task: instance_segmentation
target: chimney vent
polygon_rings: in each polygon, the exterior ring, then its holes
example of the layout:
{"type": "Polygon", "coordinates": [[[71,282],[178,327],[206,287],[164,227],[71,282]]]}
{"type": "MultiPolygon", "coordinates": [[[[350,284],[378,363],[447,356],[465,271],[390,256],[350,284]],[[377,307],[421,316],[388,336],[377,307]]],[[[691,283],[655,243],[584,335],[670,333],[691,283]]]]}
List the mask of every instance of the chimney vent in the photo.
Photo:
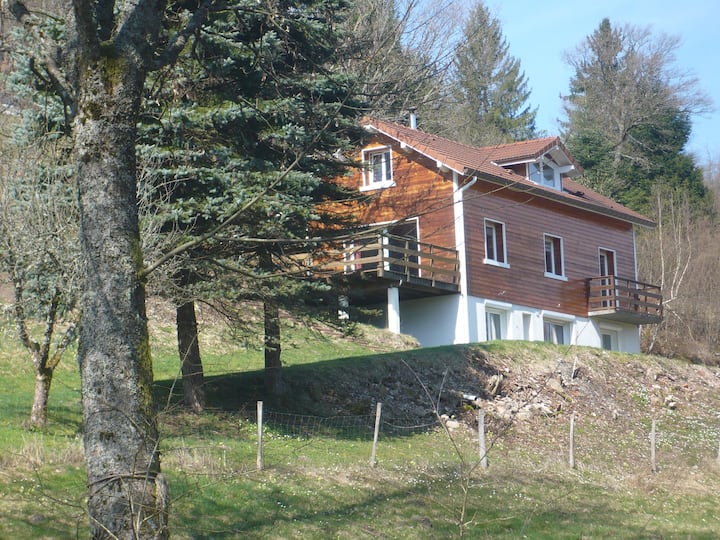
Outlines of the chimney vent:
{"type": "Polygon", "coordinates": [[[409,127],[412,129],[417,129],[417,123],[416,108],[414,107],[409,109],[410,114],[409,121],[409,127]]]}

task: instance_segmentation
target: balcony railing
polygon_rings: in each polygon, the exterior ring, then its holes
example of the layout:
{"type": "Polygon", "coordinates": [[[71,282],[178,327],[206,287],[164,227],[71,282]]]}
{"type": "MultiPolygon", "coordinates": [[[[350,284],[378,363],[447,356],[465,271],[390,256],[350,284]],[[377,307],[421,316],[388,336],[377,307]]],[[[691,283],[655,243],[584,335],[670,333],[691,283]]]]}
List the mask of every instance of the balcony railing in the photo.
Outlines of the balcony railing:
{"type": "Polygon", "coordinates": [[[460,282],[459,259],[457,250],[451,249],[428,243],[420,242],[413,238],[386,234],[369,234],[354,239],[343,246],[342,261],[331,265],[345,274],[357,274],[362,276],[401,281],[408,285],[457,290],[460,282]]]}
{"type": "Polygon", "coordinates": [[[602,276],[588,279],[588,312],[589,316],[639,324],[649,324],[661,322],[663,316],[663,307],[662,296],[660,287],[617,276],[602,276]]]}

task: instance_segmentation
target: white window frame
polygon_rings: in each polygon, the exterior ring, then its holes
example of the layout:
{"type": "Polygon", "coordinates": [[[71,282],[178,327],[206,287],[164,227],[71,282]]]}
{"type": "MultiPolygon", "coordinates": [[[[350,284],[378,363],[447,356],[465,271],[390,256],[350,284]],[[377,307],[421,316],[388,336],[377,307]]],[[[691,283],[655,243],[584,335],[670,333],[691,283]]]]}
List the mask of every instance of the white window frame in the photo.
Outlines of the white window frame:
{"type": "Polygon", "coordinates": [[[614,351],[619,351],[619,332],[612,330],[600,330],[600,345],[603,350],[614,351]],[[605,337],[608,337],[610,340],[610,346],[609,348],[605,346],[605,337]]]}
{"type": "Polygon", "coordinates": [[[363,185],[359,190],[366,191],[391,187],[395,186],[393,175],[392,150],[390,146],[382,146],[365,149],[362,153],[362,160],[365,166],[363,169],[363,185]],[[380,156],[382,160],[380,164],[381,170],[381,181],[375,180],[375,173],[373,165],[373,157],[380,156]]]}
{"type": "Polygon", "coordinates": [[[560,171],[558,167],[549,160],[541,157],[539,160],[528,163],[528,179],[539,185],[560,191],[562,190],[562,185],[560,171]],[[552,182],[551,180],[550,182],[546,175],[547,170],[552,170],[553,176],[552,182]]]}
{"type": "Polygon", "coordinates": [[[486,218],[484,222],[483,232],[485,249],[485,257],[483,261],[486,264],[507,268],[510,268],[507,257],[506,224],[502,222],[486,218]],[[492,228],[492,250],[495,256],[494,258],[488,257],[488,228],[492,228]],[[498,239],[501,239],[501,250],[498,250],[498,239]]]}
{"type": "Polygon", "coordinates": [[[546,340],[545,324],[548,324],[562,328],[564,345],[571,345],[575,344],[575,339],[573,330],[576,320],[573,316],[559,312],[543,310],[541,314],[542,318],[542,331],[543,341],[555,343],[555,341],[550,341],[546,340]]]}
{"type": "Polygon", "coordinates": [[[543,264],[545,269],[544,276],[549,278],[567,281],[566,272],[566,267],[564,253],[564,241],[562,237],[546,233],[543,236],[543,264]],[[548,265],[548,240],[551,240],[552,251],[549,268],[548,265]],[[560,272],[557,271],[557,256],[556,249],[559,249],[560,272]]]}
{"type": "Polygon", "coordinates": [[[603,350],[616,351],[616,352],[620,350],[620,338],[622,331],[621,327],[613,325],[609,325],[603,324],[598,327],[598,331],[600,338],[600,346],[603,350]],[[610,337],[611,343],[611,348],[609,349],[605,348],[603,341],[606,335],[610,337]]]}

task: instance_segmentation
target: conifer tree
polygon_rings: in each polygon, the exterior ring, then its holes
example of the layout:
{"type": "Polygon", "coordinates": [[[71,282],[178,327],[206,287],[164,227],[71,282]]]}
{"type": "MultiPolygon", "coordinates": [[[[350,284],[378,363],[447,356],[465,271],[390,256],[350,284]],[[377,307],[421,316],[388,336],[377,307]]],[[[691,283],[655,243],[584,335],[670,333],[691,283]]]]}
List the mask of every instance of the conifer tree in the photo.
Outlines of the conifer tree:
{"type": "Polygon", "coordinates": [[[532,138],[535,134],[535,121],[536,111],[527,104],[530,93],[525,75],[521,70],[520,61],[509,54],[509,47],[502,33],[500,23],[490,12],[482,1],[478,1],[471,10],[463,28],[461,41],[455,53],[447,116],[448,122],[456,131],[456,138],[468,144],[479,146],[511,142],[532,138]]]}
{"type": "Polygon", "coordinates": [[[707,102],[694,80],[677,72],[672,65],[673,53],[678,44],[677,38],[661,35],[653,38],[649,30],[630,26],[618,28],[605,19],[567,60],[576,71],[570,83],[570,93],[565,98],[565,112],[564,135],[569,148],[585,170],[584,181],[594,188],[637,210],[649,212],[653,186],[663,184],[686,191],[696,208],[708,208],[709,200],[700,172],[692,157],[683,152],[690,134],[692,114],[705,110],[707,102]]]}
{"type": "MultiPolygon", "coordinates": [[[[308,287],[317,295],[319,283],[311,279],[297,254],[311,252],[316,245],[306,240],[312,222],[328,217],[318,215],[317,204],[322,198],[346,196],[321,179],[341,173],[349,165],[335,156],[363,133],[353,123],[362,106],[353,96],[354,78],[330,70],[344,53],[339,27],[347,10],[342,2],[280,3],[273,14],[256,8],[254,2],[238,3],[234,9],[212,15],[206,28],[196,36],[192,49],[173,66],[157,75],[147,94],[142,152],[148,162],[156,162],[154,177],[159,190],[169,193],[169,205],[159,214],[167,217],[164,230],[182,235],[186,245],[182,267],[175,276],[181,300],[178,304],[178,330],[196,328],[190,303],[194,298],[260,301],[266,305],[265,344],[268,390],[279,390],[280,352],[279,323],[270,321],[268,315],[308,297],[308,287]]],[[[186,404],[201,409],[201,365],[196,347],[197,336],[179,334],[180,355],[185,371],[186,404]]]]}

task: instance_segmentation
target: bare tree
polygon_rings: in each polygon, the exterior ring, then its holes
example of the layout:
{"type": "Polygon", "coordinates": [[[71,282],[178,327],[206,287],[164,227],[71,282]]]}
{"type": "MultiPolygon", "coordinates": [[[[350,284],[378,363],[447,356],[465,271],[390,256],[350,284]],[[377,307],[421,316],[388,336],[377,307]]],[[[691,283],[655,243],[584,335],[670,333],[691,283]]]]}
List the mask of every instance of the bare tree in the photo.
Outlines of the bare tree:
{"type": "Polygon", "coordinates": [[[38,145],[20,148],[5,145],[0,154],[0,269],[8,275],[13,285],[13,312],[18,338],[29,354],[35,375],[35,389],[29,423],[32,428],[46,427],[49,397],[54,372],[65,352],[74,340],[79,316],[76,306],[78,291],[77,206],[72,185],[58,172],[57,163],[64,159],[51,145],[38,145]],[[38,318],[44,321],[40,341],[34,339],[33,325],[38,318]]]}
{"type": "Polygon", "coordinates": [[[441,124],[435,125],[432,112],[440,108],[445,98],[448,71],[451,67],[458,38],[457,30],[462,12],[460,0],[443,0],[439,2],[422,2],[418,0],[397,1],[393,0],[361,0],[353,4],[353,14],[347,22],[350,42],[348,46],[355,49],[354,59],[345,68],[359,75],[362,85],[362,92],[370,104],[370,114],[398,121],[406,118],[409,109],[417,109],[426,129],[437,131],[441,124]]]}

